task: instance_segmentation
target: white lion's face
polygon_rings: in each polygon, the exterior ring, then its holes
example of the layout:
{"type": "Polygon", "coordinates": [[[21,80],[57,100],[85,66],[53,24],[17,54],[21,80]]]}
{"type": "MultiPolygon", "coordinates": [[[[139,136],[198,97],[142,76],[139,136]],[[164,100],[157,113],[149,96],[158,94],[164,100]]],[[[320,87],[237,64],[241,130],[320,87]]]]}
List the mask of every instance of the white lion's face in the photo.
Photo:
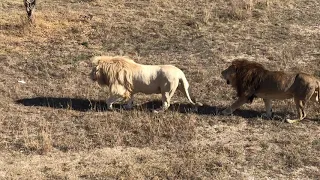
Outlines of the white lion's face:
{"type": "Polygon", "coordinates": [[[103,75],[101,67],[99,65],[97,66],[92,68],[92,70],[90,74],[90,78],[94,81],[97,81],[99,85],[104,86],[106,85],[109,86],[109,82],[108,78],[103,75]]]}

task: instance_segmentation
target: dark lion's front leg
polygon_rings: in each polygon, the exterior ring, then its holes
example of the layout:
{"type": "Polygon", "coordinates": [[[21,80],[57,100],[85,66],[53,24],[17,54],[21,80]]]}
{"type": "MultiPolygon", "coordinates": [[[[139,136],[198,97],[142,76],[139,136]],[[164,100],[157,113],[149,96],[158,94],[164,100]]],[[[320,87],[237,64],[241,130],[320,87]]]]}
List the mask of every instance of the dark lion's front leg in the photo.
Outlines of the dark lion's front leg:
{"type": "Polygon", "coordinates": [[[222,112],[223,115],[229,115],[231,114],[237,109],[248,101],[249,100],[245,97],[239,97],[233,104],[224,110],[222,112]]]}
{"type": "Polygon", "coordinates": [[[263,99],[263,100],[265,104],[266,113],[263,113],[262,116],[264,116],[268,118],[272,118],[272,103],[271,99],[263,99]]]}

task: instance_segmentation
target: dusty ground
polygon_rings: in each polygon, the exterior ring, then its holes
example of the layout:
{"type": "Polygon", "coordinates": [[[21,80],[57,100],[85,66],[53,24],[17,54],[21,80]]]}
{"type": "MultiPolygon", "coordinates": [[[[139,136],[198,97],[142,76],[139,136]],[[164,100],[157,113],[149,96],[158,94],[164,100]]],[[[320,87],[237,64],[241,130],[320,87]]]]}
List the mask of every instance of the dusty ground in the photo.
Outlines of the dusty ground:
{"type": "Polygon", "coordinates": [[[235,94],[220,77],[221,70],[229,65],[230,61],[237,57],[243,57],[263,63],[267,67],[274,70],[303,71],[320,77],[320,4],[318,0],[209,0],[187,1],[147,0],[135,1],[71,0],[39,1],[37,5],[35,24],[30,26],[27,22],[22,0],[2,0],[0,6],[0,179],[7,179],[272,179],[320,179],[320,134],[319,105],[311,103],[308,107],[308,119],[298,124],[286,124],[283,119],[295,115],[295,110],[292,100],[274,102],[275,119],[271,120],[260,118],[264,108],[263,102],[259,100],[236,111],[233,116],[222,116],[219,112],[232,101],[235,94]],[[174,96],[175,103],[168,112],[161,114],[154,114],[149,111],[154,107],[159,106],[158,95],[149,96],[138,95],[135,110],[127,111],[119,109],[113,112],[107,111],[104,101],[108,95],[107,91],[99,87],[87,78],[91,69],[87,61],[92,55],[109,55],[128,55],[139,63],[152,64],[173,64],[183,69],[191,85],[192,91],[204,105],[195,112],[189,112],[190,108],[185,97],[178,93],[174,96]],[[22,79],[25,83],[19,83],[22,79]]]}

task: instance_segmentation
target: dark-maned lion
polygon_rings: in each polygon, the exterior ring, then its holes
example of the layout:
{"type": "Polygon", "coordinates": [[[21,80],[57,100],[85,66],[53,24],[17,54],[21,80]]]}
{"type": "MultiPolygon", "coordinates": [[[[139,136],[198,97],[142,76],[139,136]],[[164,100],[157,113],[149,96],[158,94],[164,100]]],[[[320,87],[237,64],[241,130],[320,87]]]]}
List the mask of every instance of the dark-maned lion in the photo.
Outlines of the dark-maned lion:
{"type": "Polygon", "coordinates": [[[112,105],[114,102],[123,100],[127,101],[125,108],[127,109],[131,109],[133,105],[133,97],[135,93],[156,94],[162,94],[162,106],[161,110],[165,110],[169,108],[170,104],[170,100],[178,87],[181,90],[192,104],[195,104],[195,100],[192,100],[189,94],[189,84],[183,72],[177,67],[170,65],[147,65],[139,64],[126,57],[118,56],[113,57],[111,56],[96,56],[92,58],[93,68],[90,75],[92,80],[97,82],[101,85],[105,85],[109,87],[111,96],[106,101],[108,109],[112,109],[112,105]]]}
{"type": "Polygon", "coordinates": [[[269,119],[272,115],[272,108],[271,99],[286,99],[293,98],[298,112],[298,119],[286,119],[290,123],[297,122],[304,119],[307,116],[304,110],[306,103],[310,100],[319,102],[320,96],[320,83],[318,79],[311,75],[304,73],[291,73],[280,71],[270,71],[264,68],[261,64],[243,59],[238,59],[233,61],[231,65],[221,73],[223,78],[227,81],[227,84],[231,84],[232,88],[236,88],[238,99],[230,106],[221,112],[225,115],[228,115],[245,103],[249,103],[253,101],[253,99],[257,97],[262,98],[265,104],[266,111],[266,115],[269,119]]]}

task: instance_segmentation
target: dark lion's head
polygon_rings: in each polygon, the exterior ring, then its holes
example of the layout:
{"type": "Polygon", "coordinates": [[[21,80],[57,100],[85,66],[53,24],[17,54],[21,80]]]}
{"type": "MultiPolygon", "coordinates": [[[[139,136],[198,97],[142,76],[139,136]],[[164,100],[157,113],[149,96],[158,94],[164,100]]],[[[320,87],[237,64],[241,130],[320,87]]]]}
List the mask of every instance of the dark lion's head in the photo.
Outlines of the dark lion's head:
{"type": "Polygon", "coordinates": [[[231,65],[221,73],[222,77],[227,81],[227,84],[231,84],[233,88],[235,88],[237,92],[237,96],[240,97],[244,96],[251,99],[253,98],[260,85],[261,80],[263,79],[265,75],[267,70],[260,64],[252,61],[249,61],[245,59],[238,59],[233,61],[231,65]]]}
{"type": "Polygon", "coordinates": [[[236,87],[236,68],[232,65],[228,67],[228,68],[221,72],[222,77],[226,80],[227,84],[231,84],[234,87],[236,87]]]}

